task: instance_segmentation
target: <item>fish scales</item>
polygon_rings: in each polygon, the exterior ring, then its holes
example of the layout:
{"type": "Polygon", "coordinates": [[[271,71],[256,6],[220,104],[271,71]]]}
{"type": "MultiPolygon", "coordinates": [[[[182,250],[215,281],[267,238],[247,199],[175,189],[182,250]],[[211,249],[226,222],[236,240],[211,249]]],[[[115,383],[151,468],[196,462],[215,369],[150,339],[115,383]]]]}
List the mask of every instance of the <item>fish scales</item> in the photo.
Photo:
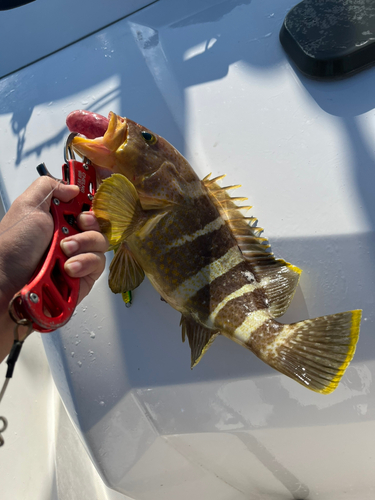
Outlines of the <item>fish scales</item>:
{"type": "MultiPolygon", "coordinates": [[[[176,247],[168,248],[165,253],[160,254],[156,257],[158,265],[163,265],[173,273],[177,272],[182,275],[182,279],[187,279],[201,271],[205,267],[218,261],[226,254],[229,249],[235,246],[232,240],[230,232],[227,227],[223,226],[218,229],[202,235],[191,241],[186,242],[181,246],[177,248],[176,247]],[[208,245],[213,242],[212,246],[208,245]],[[223,242],[222,246],[219,242],[223,242]]],[[[178,283],[174,283],[176,286],[181,284],[182,280],[178,283]]],[[[158,234],[154,235],[158,238],[158,234]]],[[[147,246],[147,239],[145,243],[147,246]]]]}
{"type": "MultiPolygon", "coordinates": [[[[243,324],[246,319],[250,317],[253,312],[260,310],[267,310],[266,298],[265,293],[259,288],[249,292],[243,291],[238,297],[234,297],[220,309],[215,319],[215,326],[224,330],[224,325],[229,324],[230,326],[225,328],[234,331],[243,324]]],[[[269,319],[269,313],[267,312],[267,319],[269,319]]]]}
{"type": "MultiPolygon", "coordinates": [[[[67,123],[71,131],[83,134],[74,138],[73,146],[77,152],[91,160],[103,181],[95,196],[93,207],[102,229],[116,252],[110,267],[109,283],[113,292],[124,292],[139,285],[146,274],[165,301],[182,313],[181,323],[183,339],[187,336],[190,344],[192,366],[196,365],[217,336],[221,334],[250,350],[272,367],[310,389],[324,394],[334,391],[353,356],[358,338],[361,312],[357,310],[310,319],[288,325],[281,324],[275,319],[284,313],[292,300],[301,270],[280,259],[276,259],[270,250],[268,240],[260,237],[261,229],[249,226],[256,218],[245,219],[232,197],[209,176],[201,181],[184,157],[164,139],[133,121],[110,113],[104,136],[93,138],[89,112],[77,111],[68,116],[67,123]]],[[[100,122],[103,129],[106,118],[101,116],[100,122]]]]}
{"type": "Polygon", "coordinates": [[[219,213],[213,213],[211,217],[207,218],[207,214],[198,220],[189,216],[189,211],[181,210],[175,212],[167,213],[146,236],[136,235],[129,241],[131,249],[137,246],[141,259],[146,268],[151,253],[156,261],[153,266],[160,275],[166,278],[168,286],[175,288],[185,280],[196,274],[204,267],[215,261],[224,255],[228,249],[236,245],[228,227],[223,223],[217,228],[207,228],[211,222],[219,218],[219,213]],[[185,236],[190,236],[198,231],[202,232],[193,238],[178,244],[179,240],[185,236]],[[180,277],[176,282],[175,278],[171,282],[171,276],[180,277]]]}
{"type": "Polygon", "coordinates": [[[229,269],[228,272],[220,276],[197,291],[190,299],[189,306],[195,308],[202,305],[207,307],[207,313],[211,314],[216,308],[225,298],[235,292],[243,286],[253,283],[256,279],[248,276],[249,270],[248,265],[243,258],[241,261],[229,269]]]}
{"type": "MultiPolygon", "coordinates": [[[[218,230],[210,228],[210,222],[203,226],[203,233],[177,246],[172,246],[169,239],[163,230],[169,217],[175,219],[173,215],[167,214],[147,236],[139,246],[142,262],[146,261],[149,256],[149,248],[152,248],[157,270],[153,273],[155,281],[155,272],[165,281],[164,293],[175,299],[179,299],[181,311],[194,309],[191,297],[196,295],[200,290],[215,280],[218,273],[225,272],[224,277],[229,273],[236,264],[238,259],[242,259],[229,229],[223,220],[218,230]],[[237,259],[224,259],[230,249],[237,254],[237,259]],[[214,243],[221,241],[221,245],[214,243]]],[[[199,316],[209,315],[212,311],[203,304],[196,304],[200,307],[199,316]]],[[[228,293],[218,287],[215,296],[219,297],[220,303],[228,293]]],[[[188,231],[188,235],[194,234],[196,225],[188,231]]],[[[179,218],[176,219],[174,227],[178,225],[179,218]]],[[[211,289],[215,289],[215,285],[211,283],[211,289]]],[[[239,286],[233,283],[232,289],[239,286]]],[[[182,214],[184,220],[190,219],[182,214]]],[[[249,282],[244,278],[244,284],[249,282]]],[[[172,242],[176,241],[172,236],[172,242]]],[[[144,267],[148,268],[145,262],[144,267]]]]}

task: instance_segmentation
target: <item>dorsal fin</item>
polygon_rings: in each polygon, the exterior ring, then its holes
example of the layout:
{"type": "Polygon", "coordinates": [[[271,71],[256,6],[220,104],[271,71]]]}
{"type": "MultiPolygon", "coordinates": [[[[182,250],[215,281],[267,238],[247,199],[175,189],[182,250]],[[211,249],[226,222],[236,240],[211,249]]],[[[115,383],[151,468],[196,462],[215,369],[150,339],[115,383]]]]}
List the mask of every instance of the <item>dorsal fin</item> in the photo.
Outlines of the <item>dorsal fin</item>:
{"type": "Polygon", "coordinates": [[[245,217],[241,211],[252,207],[240,207],[236,205],[235,200],[243,200],[247,198],[232,198],[227,191],[240,186],[221,187],[216,182],[225,176],[218,177],[210,180],[208,175],[202,181],[215,205],[230,228],[245,259],[248,263],[251,270],[259,282],[263,282],[263,286],[269,302],[269,310],[271,315],[275,317],[281,316],[287,309],[292,299],[302,271],[297,267],[292,265],[281,259],[276,259],[266,238],[260,236],[264,229],[256,226],[257,219],[253,217],[245,217]]]}

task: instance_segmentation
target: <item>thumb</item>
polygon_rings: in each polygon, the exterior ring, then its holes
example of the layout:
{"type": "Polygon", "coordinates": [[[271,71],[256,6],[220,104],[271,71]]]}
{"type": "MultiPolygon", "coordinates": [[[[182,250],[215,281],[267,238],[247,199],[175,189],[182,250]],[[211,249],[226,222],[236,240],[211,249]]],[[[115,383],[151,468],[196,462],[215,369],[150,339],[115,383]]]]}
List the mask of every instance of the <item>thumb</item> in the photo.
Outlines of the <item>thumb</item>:
{"type": "Polygon", "coordinates": [[[79,194],[79,187],[75,185],[67,185],[52,178],[47,176],[43,176],[34,181],[31,185],[16,201],[21,202],[30,207],[35,207],[39,206],[42,211],[43,211],[48,213],[52,197],[58,198],[60,201],[67,202],[79,194]]]}
{"type": "Polygon", "coordinates": [[[58,183],[52,194],[53,198],[58,198],[60,201],[67,202],[69,201],[78,195],[79,191],[79,187],[76,185],[72,185],[68,184],[58,183]]]}

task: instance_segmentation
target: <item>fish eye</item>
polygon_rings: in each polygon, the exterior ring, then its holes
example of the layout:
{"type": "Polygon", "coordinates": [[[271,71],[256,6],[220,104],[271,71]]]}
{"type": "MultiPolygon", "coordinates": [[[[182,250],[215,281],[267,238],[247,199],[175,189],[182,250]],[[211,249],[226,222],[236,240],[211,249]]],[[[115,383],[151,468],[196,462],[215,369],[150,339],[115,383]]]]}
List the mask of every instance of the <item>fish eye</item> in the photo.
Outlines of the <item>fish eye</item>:
{"type": "Polygon", "coordinates": [[[152,145],[156,143],[157,141],[156,137],[152,134],[148,132],[144,131],[141,132],[141,133],[144,139],[148,144],[152,145]]]}

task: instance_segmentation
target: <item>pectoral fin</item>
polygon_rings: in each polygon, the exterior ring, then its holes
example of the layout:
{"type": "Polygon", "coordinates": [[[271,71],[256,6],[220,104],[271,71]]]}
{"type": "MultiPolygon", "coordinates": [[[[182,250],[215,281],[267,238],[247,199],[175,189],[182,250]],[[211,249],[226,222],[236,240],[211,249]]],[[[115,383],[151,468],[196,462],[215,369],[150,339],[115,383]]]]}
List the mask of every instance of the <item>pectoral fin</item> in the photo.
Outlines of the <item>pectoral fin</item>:
{"type": "Polygon", "coordinates": [[[95,195],[93,203],[93,210],[95,215],[98,220],[101,230],[107,237],[112,248],[128,238],[133,232],[143,226],[149,217],[143,210],[136,190],[132,183],[124,176],[120,174],[114,174],[103,181],[95,195]]]}
{"type": "Polygon", "coordinates": [[[221,333],[217,330],[211,330],[204,327],[192,319],[183,315],[182,315],[180,323],[182,330],[182,340],[185,341],[185,337],[187,336],[191,350],[191,368],[197,365],[202,357],[215,339],[221,333]]]}
{"type": "Polygon", "coordinates": [[[170,202],[169,200],[154,198],[156,197],[147,196],[142,193],[138,193],[140,199],[141,205],[144,210],[164,210],[172,208],[172,207],[177,204],[170,202]]]}
{"type": "Polygon", "coordinates": [[[113,293],[123,293],[136,288],[141,284],[144,278],[145,274],[142,268],[138,263],[125,242],[123,242],[116,248],[114,257],[110,265],[109,286],[113,293]]]}

